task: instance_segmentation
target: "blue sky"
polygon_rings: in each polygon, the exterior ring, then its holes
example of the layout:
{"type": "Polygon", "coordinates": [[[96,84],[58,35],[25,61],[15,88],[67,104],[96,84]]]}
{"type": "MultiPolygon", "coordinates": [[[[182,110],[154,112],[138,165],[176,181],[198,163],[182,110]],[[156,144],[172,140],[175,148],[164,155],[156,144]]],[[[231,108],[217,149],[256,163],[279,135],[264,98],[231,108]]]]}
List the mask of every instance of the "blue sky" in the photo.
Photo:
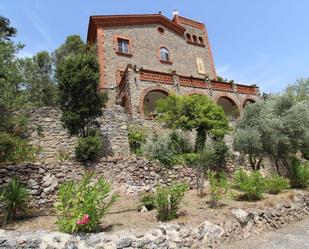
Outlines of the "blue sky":
{"type": "Polygon", "coordinates": [[[0,14],[10,19],[12,23],[18,30],[18,35],[16,39],[26,45],[20,56],[30,56],[41,50],[52,51],[60,45],[68,34],[79,34],[82,38],[86,39],[89,16],[102,14],[151,13],[156,13],[161,10],[163,14],[170,18],[174,9],[179,11],[180,15],[200,21],[205,23],[208,30],[210,40],[215,63],[218,75],[232,79],[240,83],[251,84],[255,83],[259,85],[262,91],[275,93],[280,91],[298,78],[309,77],[309,0],[303,0],[157,0],[93,0],[89,1],[81,0],[0,0],[0,14]]]}

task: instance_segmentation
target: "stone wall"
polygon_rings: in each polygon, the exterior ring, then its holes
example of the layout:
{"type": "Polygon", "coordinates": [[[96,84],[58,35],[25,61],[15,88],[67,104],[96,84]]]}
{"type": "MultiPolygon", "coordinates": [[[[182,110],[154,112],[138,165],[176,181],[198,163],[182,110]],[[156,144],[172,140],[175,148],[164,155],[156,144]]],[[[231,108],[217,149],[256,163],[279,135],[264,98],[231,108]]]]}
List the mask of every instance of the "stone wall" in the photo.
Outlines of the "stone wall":
{"type": "MultiPolygon", "coordinates": [[[[175,166],[171,168],[165,168],[155,162],[150,162],[146,160],[138,158],[132,159],[103,159],[94,165],[94,172],[99,176],[104,176],[113,186],[113,190],[131,194],[140,192],[150,190],[158,184],[169,184],[175,181],[180,181],[189,183],[192,188],[196,182],[195,173],[193,169],[182,166],[175,166]]],[[[80,179],[84,171],[84,166],[78,163],[67,161],[64,162],[11,165],[2,165],[0,168],[0,188],[7,184],[12,177],[16,176],[20,178],[21,182],[25,184],[31,195],[33,207],[42,207],[51,206],[55,200],[57,190],[60,184],[66,181],[80,179]]]]}
{"type": "MultiPolygon", "coordinates": [[[[30,143],[38,147],[39,146],[38,161],[53,162],[65,159],[70,159],[74,158],[74,150],[77,143],[77,137],[69,135],[68,131],[63,127],[60,119],[61,117],[61,112],[58,108],[44,107],[42,108],[32,109],[27,112],[29,119],[29,137],[30,143]]],[[[127,117],[122,107],[116,105],[115,107],[103,110],[103,116],[98,119],[103,142],[103,149],[102,154],[105,156],[127,156],[130,154],[127,133],[127,117]]]]}
{"type": "Polygon", "coordinates": [[[214,224],[209,221],[205,221],[196,227],[167,223],[162,223],[150,230],[146,231],[137,231],[133,230],[127,231],[120,231],[110,234],[104,232],[93,234],[75,236],[57,232],[50,232],[40,231],[24,233],[0,230],[0,247],[10,249],[22,247],[23,248],[47,248],[51,249],[60,248],[98,248],[120,249],[125,248],[142,248],[147,249],[152,248],[161,249],[165,248],[176,249],[185,249],[192,248],[196,249],[215,248],[221,243],[227,243],[232,240],[244,239],[255,236],[265,231],[271,231],[276,230],[285,225],[292,222],[299,221],[309,214],[309,195],[300,194],[291,201],[286,201],[271,209],[259,209],[249,210],[235,209],[231,210],[231,218],[218,224],[214,224]]]}

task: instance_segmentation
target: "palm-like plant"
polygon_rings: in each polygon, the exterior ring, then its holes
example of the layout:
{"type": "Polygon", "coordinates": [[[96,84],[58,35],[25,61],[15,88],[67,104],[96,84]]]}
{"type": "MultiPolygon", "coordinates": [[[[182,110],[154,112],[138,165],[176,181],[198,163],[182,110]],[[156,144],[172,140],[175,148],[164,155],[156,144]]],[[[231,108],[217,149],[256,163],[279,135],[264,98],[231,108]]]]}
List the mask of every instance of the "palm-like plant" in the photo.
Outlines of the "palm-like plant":
{"type": "Polygon", "coordinates": [[[18,178],[14,177],[8,185],[1,191],[0,198],[4,205],[3,211],[5,216],[5,221],[6,223],[12,220],[15,220],[17,216],[17,211],[26,212],[27,208],[29,199],[29,194],[26,188],[22,185],[18,179],[18,178]]]}

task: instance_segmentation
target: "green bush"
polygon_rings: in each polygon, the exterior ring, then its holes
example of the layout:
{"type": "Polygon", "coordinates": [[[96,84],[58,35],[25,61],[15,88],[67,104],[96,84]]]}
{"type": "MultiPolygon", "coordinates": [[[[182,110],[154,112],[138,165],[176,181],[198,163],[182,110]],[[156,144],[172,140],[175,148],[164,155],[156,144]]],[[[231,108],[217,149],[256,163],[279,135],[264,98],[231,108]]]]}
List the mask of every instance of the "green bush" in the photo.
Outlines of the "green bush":
{"type": "Polygon", "coordinates": [[[267,192],[271,194],[277,194],[283,190],[289,188],[289,184],[288,180],[283,177],[282,177],[277,174],[273,174],[272,176],[268,177],[265,178],[266,193],[267,192]]]}
{"type": "Polygon", "coordinates": [[[29,199],[29,195],[27,190],[19,181],[15,176],[10,182],[1,192],[0,195],[0,199],[2,203],[3,201],[4,206],[2,210],[4,213],[5,217],[5,221],[6,223],[10,221],[15,220],[18,212],[22,212],[25,213],[28,209],[27,210],[29,199]]]}
{"type": "Polygon", "coordinates": [[[115,194],[110,194],[111,190],[110,186],[102,176],[96,181],[93,174],[85,173],[81,181],[70,181],[65,183],[60,186],[57,199],[56,207],[58,219],[57,223],[61,231],[69,233],[84,232],[93,232],[98,230],[101,220],[115,201],[117,197],[115,194]]]}
{"type": "Polygon", "coordinates": [[[252,172],[251,174],[247,174],[244,170],[239,170],[235,172],[234,177],[234,183],[235,187],[244,193],[245,200],[246,199],[250,201],[261,200],[262,196],[266,189],[265,179],[263,177],[260,172],[256,171],[252,172]]]}
{"type": "Polygon", "coordinates": [[[145,129],[143,127],[135,125],[130,125],[128,128],[128,133],[129,145],[132,153],[139,155],[142,155],[142,146],[145,142],[146,141],[147,133],[145,129]]]}
{"type": "Polygon", "coordinates": [[[101,149],[101,137],[97,134],[91,134],[88,136],[79,138],[77,147],[75,149],[75,156],[78,161],[84,162],[91,161],[95,160],[98,156],[101,149]]]}
{"type": "Polygon", "coordinates": [[[180,204],[183,197],[188,188],[187,184],[179,183],[177,183],[170,186],[158,186],[156,189],[155,195],[154,196],[155,204],[158,213],[157,216],[160,221],[165,221],[170,220],[176,217],[177,217],[177,213],[179,209],[180,204]]]}
{"type": "Polygon", "coordinates": [[[227,191],[228,185],[228,181],[226,176],[224,172],[217,173],[217,172],[210,170],[208,170],[207,173],[208,178],[210,185],[210,189],[211,205],[214,207],[216,207],[218,203],[218,202],[227,191]]]}
{"type": "Polygon", "coordinates": [[[299,188],[305,188],[309,186],[309,162],[305,163],[302,164],[297,158],[291,158],[290,160],[289,175],[290,183],[292,187],[299,188]]]}
{"type": "Polygon", "coordinates": [[[4,132],[0,132],[0,162],[7,162],[18,163],[26,161],[33,161],[35,158],[36,151],[34,147],[28,144],[27,140],[12,135],[4,132]]]}
{"type": "Polygon", "coordinates": [[[187,153],[192,151],[192,146],[187,140],[182,132],[178,131],[172,131],[172,132],[160,134],[160,135],[155,134],[148,138],[143,146],[142,150],[143,150],[145,156],[151,159],[159,160],[162,164],[167,166],[174,165],[181,162],[179,156],[183,153],[187,153]]]}
{"type": "Polygon", "coordinates": [[[149,210],[153,210],[155,207],[155,201],[154,197],[155,199],[154,193],[150,192],[145,192],[141,194],[140,199],[141,205],[146,207],[148,211],[149,210]]]}

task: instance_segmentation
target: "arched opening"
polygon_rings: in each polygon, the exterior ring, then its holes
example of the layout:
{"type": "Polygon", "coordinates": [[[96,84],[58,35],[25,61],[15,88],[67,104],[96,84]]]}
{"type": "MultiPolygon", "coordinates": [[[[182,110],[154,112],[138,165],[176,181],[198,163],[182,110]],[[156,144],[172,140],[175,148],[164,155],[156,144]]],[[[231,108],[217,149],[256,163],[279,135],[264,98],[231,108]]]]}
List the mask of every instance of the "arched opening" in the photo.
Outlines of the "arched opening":
{"type": "Polygon", "coordinates": [[[186,37],[188,41],[191,41],[191,35],[188,33],[186,33],[186,37]]]}
{"type": "Polygon", "coordinates": [[[145,95],[143,102],[143,113],[145,118],[155,118],[157,115],[156,110],[155,112],[156,103],[159,99],[163,99],[167,97],[168,95],[168,93],[162,90],[152,90],[145,95]]]}
{"type": "Polygon", "coordinates": [[[221,106],[223,109],[227,117],[230,121],[237,119],[239,116],[239,111],[237,106],[235,102],[229,98],[227,97],[221,97],[217,100],[217,104],[221,106]]]}
{"type": "Polygon", "coordinates": [[[163,47],[161,47],[160,50],[160,60],[163,61],[168,62],[170,61],[169,50],[167,48],[163,47]]]}
{"type": "Polygon", "coordinates": [[[201,37],[199,37],[199,42],[200,44],[204,44],[203,38],[201,37]]]}
{"type": "Polygon", "coordinates": [[[126,96],[125,96],[123,97],[122,97],[120,106],[121,105],[123,108],[124,106],[125,112],[129,114],[130,112],[129,102],[126,96]]]}
{"type": "Polygon", "coordinates": [[[251,99],[246,99],[243,104],[243,107],[244,109],[247,104],[252,104],[256,102],[255,100],[251,99]]]}
{"type": "Polygon", "coordinates": [[[193,35],[193,42],[196,43],[197,43],[197,36],[193,35]]]}

